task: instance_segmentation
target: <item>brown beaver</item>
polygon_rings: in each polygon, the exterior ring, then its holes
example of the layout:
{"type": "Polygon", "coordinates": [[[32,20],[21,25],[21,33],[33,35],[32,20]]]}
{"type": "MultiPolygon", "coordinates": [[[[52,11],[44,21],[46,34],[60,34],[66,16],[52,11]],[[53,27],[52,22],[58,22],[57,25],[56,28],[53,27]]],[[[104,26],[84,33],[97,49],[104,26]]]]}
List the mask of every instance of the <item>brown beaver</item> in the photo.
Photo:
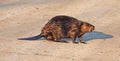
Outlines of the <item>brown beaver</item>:
{"type": "Polygon", "coordinates": [[[84,42],[82,40],[82,35],[87,32],[92,32],[90,31],[94,30],[95,27],[91,24],[86,22],[84,22],[72,17],[63,15],[58,15],[60,16],[56,16],[51,19],[43,28],[41,32],[40,36],[44,37],[48,40],[60,41],[61,38],[71,38],[74,43],[77,43],[75,41],[76,37],[80,38],[80,42],[84,42]]]}

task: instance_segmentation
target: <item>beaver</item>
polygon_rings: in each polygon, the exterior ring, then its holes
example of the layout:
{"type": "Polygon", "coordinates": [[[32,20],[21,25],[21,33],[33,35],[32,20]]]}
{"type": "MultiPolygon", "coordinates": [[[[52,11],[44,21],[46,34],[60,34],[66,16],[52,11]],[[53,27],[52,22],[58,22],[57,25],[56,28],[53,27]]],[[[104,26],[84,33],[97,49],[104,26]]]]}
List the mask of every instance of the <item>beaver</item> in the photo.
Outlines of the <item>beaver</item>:
{"type": "Polygon", "coordinates": [[[42,30],[40,36],[44,37],[48,40],[53,40],[58,42],[58,40],[59,42],[61,38],[71,38],[73,42],[73,43],[77,43],[79,42],[75,42],[75,39],[78,37],[79,38],[81,43],[85,43],[82,41],[82,35],[83,35],[88,32],[92,32],[95,28],[95,26],[87,22],[82,21],[77,19],[73,17],[62,15],[58,15],[60,16],[56,16],[49,20],[47,24],[46,23],[42,30]]]}

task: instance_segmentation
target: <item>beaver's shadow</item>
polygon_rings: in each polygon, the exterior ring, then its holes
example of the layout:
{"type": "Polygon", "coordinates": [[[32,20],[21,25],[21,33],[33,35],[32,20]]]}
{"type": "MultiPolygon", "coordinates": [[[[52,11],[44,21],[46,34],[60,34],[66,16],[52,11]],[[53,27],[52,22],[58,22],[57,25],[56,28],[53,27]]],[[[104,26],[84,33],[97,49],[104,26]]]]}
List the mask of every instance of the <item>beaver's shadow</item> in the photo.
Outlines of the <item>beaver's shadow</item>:
{"type": "MultiPolygon", "coordinates": [[[[83,36],[83,41],[85,42],[97,39],[105,39],[103,40],[107,39],[112,38],[114,37],[112,35],[103,33],[104,32],[92,31],[94,32],[85,33],[83,36]]],[[[45,38],[43,36],[41,39],[39,35],[36,36],[24,38],[20,38],[19,40],[45,40],[45,38]]],[[[70,41],[72,39],[68,38],[63,38],[62,40],[66,41],[70,41]]],[[[79,42],[79,38],[76,38],[76,42],[79,42]]]]}
{"type": "Polygon", "coordinates": [[[104,32],[92,31],[94,32],[90,32],[83,35],[83,41],[85,42],[96,39],[104,39],[105,40],[106,39],[113,38],[113,36],[109,34],[103,33],[104,32]]]}

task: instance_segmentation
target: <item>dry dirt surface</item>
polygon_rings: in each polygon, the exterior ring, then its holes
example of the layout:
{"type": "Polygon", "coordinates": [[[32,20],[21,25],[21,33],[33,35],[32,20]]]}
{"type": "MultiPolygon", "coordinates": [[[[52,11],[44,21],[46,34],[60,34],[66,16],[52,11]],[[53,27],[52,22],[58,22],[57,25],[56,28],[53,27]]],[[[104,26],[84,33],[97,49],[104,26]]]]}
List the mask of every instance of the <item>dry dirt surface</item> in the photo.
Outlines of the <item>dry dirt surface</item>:
{"type": "Polygon", "coordinates": [[[0,61],[120,61],[120,0],[0,0],[0,61]],[[19,40],[17,39],[23,37],[27,37],[34,36],[40,34],[42,27],[53,17],[57,15],[66,15],[74,17],[83,21],[85,21],[95,25],[96,28],[95,31],[99,31],[114,36],[113,38],[107,39],[106,40],[100,39],[96,39],[88,41],[87,44],[83,44],[79,43],[80,44],[75,44],[71,42],[67,43],[62,43],[44,40],[35,40],[31,41],[27,40],[19,40]]]}

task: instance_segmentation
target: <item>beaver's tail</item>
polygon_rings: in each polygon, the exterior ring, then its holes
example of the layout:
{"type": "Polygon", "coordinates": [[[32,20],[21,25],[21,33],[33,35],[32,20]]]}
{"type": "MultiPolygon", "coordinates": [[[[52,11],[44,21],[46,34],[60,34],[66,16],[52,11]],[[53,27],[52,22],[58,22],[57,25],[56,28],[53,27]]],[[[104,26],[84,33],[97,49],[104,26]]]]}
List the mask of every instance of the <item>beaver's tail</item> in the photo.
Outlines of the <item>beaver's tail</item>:
{"type": "Polygon", "coordinates": [[[40,34],[35,36],[23,38],[18,38],[18,40],[38,40],[42,38],[42,37],[46,37],[44,36],[46,35],[40,34]]]}

